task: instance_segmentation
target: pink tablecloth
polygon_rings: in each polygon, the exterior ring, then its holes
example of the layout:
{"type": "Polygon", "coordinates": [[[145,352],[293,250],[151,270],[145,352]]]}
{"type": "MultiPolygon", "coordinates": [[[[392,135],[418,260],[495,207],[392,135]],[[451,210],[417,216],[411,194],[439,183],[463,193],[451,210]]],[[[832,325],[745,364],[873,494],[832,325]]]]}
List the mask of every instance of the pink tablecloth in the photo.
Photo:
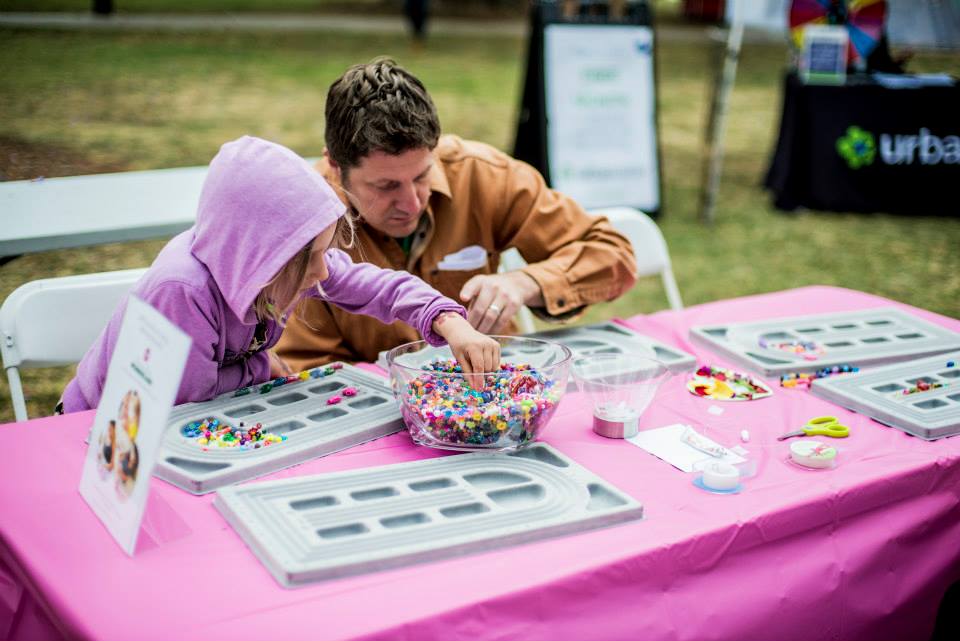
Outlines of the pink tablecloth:
{"type": "MultiPolygon", "coordinates": [[[[183,639],[546,639],[690,639],[703,640],[928,639],[943,590],[960,575],[960,437],[927,443],[796,390],[776,389],[773,399],[722,405],[686,393],[682,376],[668,381],[641,422],[647,428],[685,421],[718,435],[748,429],[761,466],[742,494],[718,497],[695,488],[689,477],[627,442],[602,439],[591,432],[589,410],[576,393],[567,395],[545,436],[549,443],[645,504],[644,521],[507,549],[289,589],[281,589],[212,506],[212,496],[194,497],[155,478],[139,551],[130,559],[111,539],[76,492],[91,413],[0,426],[0,639],[8,630],[10,638],[183,639]],[[843,464],[830,472],[806,472],[784,463],[785,446],[774,438],[810,417],[829,413],[843,416],[853,435],[841,444],[843,464]]],[[[715,303],[628,320],[632,327],[694,353],[702,363],[725,363],[687,340],[692,325],[875,307],[890,301],[843,289],[815,287],[715,303]]],[[[275,478],[399,462],[440,455],[412,445],[403,433],[274,474],[275,478]]],[[[960,332],[960,322],[914,309],[918,315],[960,332]]]]}

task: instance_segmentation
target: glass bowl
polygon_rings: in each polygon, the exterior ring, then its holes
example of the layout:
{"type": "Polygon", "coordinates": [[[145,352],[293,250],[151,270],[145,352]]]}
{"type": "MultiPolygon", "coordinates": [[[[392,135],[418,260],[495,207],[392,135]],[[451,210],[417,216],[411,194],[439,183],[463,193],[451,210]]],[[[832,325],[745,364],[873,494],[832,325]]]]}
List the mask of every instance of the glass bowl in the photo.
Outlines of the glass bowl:
{"type": "Polygon", "coordinates": [[[549,421],[566,389],[572,357],[571,351],[563,345],[545,340],[510,336],[491,336],[501,344],[501,370],[483,374],[483,389],[474,389],[457,365],[449,347],[432,347],[423,340],[405,344],[388,351],[387,360],[393,390],[399,404],[404,421],[414,442],[429,447],[466,451],[508,451],[520,448],[536,440],[549,421]]]}
{"type": "Polygon", "coordinates": [[[589,395],[594,407],[594,414],[603,419],[622,420],[626,417],[640,417],[647,409],[660,387],[673,374],[662,361],[641,354],[623,353],[598,353],[576,359],[572,365],[573,375],[581,392],[589,395]]]}

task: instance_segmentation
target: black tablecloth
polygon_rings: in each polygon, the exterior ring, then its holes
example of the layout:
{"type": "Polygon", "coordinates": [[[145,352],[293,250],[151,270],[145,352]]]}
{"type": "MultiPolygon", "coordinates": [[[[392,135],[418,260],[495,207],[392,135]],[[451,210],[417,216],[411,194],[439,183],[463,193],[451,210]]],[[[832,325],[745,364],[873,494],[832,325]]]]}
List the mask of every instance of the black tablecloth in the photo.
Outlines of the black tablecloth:
{"type": "Polygon", "coordinates": [[[893,89],[870,83],[850,84],[841,86],[805,85],[792,73],[785,77],[783,108],[779,138],[764,184],[773,191],[775,207],[789,211],[801,207],[820,210],[867,212],[880,211],[911,215],[941,215],[960,216],[960,86],[931,86],[908,89],[893,89]]]}

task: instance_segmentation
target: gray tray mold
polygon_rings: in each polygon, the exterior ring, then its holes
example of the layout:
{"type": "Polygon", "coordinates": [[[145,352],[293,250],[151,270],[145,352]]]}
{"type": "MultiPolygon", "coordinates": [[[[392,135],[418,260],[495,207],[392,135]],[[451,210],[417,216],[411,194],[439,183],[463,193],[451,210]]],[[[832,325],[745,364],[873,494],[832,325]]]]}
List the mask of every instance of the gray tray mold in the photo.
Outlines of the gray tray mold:
{"type": "Polygon", "coordinates": [[[794,372],[814,372],[825,367],[845,364],[862,367],[909,360],[960,348],[960,334],[923,320],[897,308],[878,308],[860,311],[765,320],[756,322],[692,327],[689,334],[693,341],[755,372],[770,376],[794,372]],[[825,348],[825,353],[815,360],[805,360],[803,356],[775,349],[759,347],[759,339],[771,341],[809,340],[817,342],[825,348]]]}
{"type": "MultiPolygon", "coordinates": [[[[672,373],[680,373],[694,369],[696,362],[695,357],[673,346],[669,346],[612,321],[608,321],[589,325],[548,330],[527,335],[527,336],[560,343],[568,347],[576,358],[598,353],[627,353],[636,352],[642,354],[653,349],[653,357],[662,362],[672,373]]],[[[571,381],[573,388],[575,383],[571,381]]]]}
{"type": "Polygon", "coordinates": [[[252,386],[249,394],[237,397],[231,391],[206,402],[178,405],[171,412],[155,474],[192,494],[203,494],[227,485],[247,480],[399,431],[403,428],[400,412],[386,380],[349,365],[342,365],[342,369],[321,377],[282,385],[266,393],[259,393],[259,386],[252,386]],[[193,439],[181,435],[181,428],[188,423],[213,416],[236,426],[242,420],[248,428],[259,421],[268,432],[287,436],[287,441],[259,449],[213,448],[203,452],[193,439]],[[337,405],[328,405],[327,400],[351,385],[359,391],[355,397],[344,397],[337,405]]]}
{"type": "Polygon", "coordinates": [[[960,350],[936,356],[853,374],[814,380],[810,392],[820,397],[926,440],[933,440],[960,433],[960,350]],[[913,388],[921,379],[929,384],[940,383],[943,387],[904,395],[903,390],[913,388]]]}
{"type": "MultiPolygon", "coordinates": [[[[557,329],[522,335],[527,337],[550,341],[564,345],[570,349],[575,359],[597,353],[631,353],[648,354],[664,363],[672,373],[679,373],[694,369],[696,360],[694,356],[638,333],[625,326],[612,322],[604,322],[591,325],[557,329]]],[[[543,355],[526,349],[523,353],[516,353],[507,347],[501,351],[502,360],[528,362],[535,367],[545,365],[543,355]]],[[[416,367],[448,352],[440,348],[406,355],[402,359],[406,365],[416,367]]],[[[377,362],[382,369],[387,370],[386,352],[381,352],[377,362]]],[[[567,391],[576,391],[577,385],[572,376],[568,381],[567,391]]]]}
{"type": "Polygon", "coordinates": [[[214,504],[281,585],[289,588],[315,581],[381,570],[515,545],[641,519],[644,508],[635,500],[544,443],[538,443],[514,453],[471,453],[371,468],[242,485],[219,490],[214,504]]]}

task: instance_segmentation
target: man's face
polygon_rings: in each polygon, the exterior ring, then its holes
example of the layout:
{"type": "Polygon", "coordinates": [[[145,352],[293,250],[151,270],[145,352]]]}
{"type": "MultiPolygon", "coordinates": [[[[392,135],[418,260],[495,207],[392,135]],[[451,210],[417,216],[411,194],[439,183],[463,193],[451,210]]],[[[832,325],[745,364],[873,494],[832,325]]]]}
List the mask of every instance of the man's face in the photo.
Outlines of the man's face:
{"type": "Polygon", "coordinates": [[[418,148],[395,155],[391,155],[381,151],[375,151],[362,158],[359,164],[345,172],[327,157],[330,164],[339,175],[341,183],[348,193],[348,198],[361,217],[373,228],[395,238],[402,238],[414,232],[421,216],[425,210],[430,193],[429,174],[435,160],[429,148],[418,148]]]}

